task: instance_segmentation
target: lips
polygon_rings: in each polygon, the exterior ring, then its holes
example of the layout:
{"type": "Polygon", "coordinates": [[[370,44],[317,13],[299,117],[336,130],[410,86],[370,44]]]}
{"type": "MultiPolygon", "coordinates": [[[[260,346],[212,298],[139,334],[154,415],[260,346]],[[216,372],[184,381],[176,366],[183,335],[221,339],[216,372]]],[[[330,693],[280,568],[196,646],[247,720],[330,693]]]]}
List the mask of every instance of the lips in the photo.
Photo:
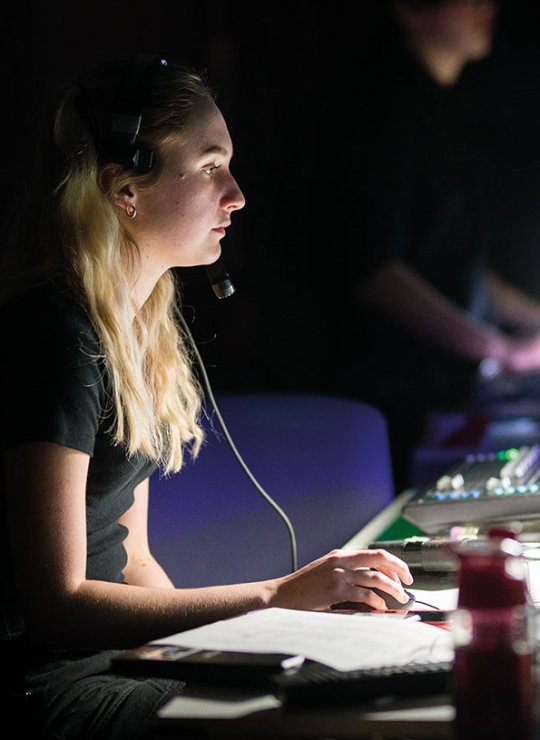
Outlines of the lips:
{"type": "Polygon", "coordinates": [[[212,230],[218,233],[222,236],[224,236],[226,232],[226,228],[231,225],[231,221],[229,220],[225,222],[217,227],[214,227],[212,230]]]}

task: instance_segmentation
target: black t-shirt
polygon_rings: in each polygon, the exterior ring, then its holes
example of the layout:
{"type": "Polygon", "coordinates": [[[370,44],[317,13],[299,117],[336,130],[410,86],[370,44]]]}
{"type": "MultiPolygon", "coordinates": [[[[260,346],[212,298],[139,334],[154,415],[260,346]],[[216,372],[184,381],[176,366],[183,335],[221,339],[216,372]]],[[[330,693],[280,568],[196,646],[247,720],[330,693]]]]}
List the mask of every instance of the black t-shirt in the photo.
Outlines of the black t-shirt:
{"type": "MultiPolygon", "coordinates": [[[[110,431],[115,419],[109,392],[109,382],[98,337],[85,311],[61,283],[51,281],[12,299],[0,310],[0,383],[4,390],[1,438],[2,449],[22,443],[45,441],[57,443],[90,454],[86,496],[87,551],[87,575],[89,579],[122,582],[127,557],[123,543],[128,530],[116,521],[132,504],[134,487],[152,473],[156,466],[141,455],[129,459],[123,446],[114,444],[110,431]]],[[[20,629],[10,563],[4,503],[3,483],[0,484],[4,605],[10,604],[7,632],[20,629]]]]}
{"type": "Polygon", "coordinates": [[[464,79],[451,87],[442,87],[425,72],[417,60],[403,51],[396,50],[376,89],[371,92],[362,149],[365,155],[359,165],[364,185],[364,203],[360,203],[362,242],[356,256],[360,267],[373,269],[392,257],[402,259],[434,286],[466,310],[482,315],[484,309],[475,304],[478,281],[486,262],[488,229],[486,199],[489,175],[480,125],[482,112],[476,104],[473,92],[464,79]]]}
{"type": "Polygon", "coordinates": [[[380,403],[390,403],[408,393],[423,399],[426,404],[451,403],[464,390],[463,379],[473,373],[475,365],[420,338],[376,308],[369,306],[358,297],[362,286],[377,269],[390,260],[400,260],[426,280],[428,284],[477,320],[493,321],[485,283],[490,244],[491,165],[482,127],[484,113],[476,98],[475,80],[465,71],[456,85],[441,87],[405,48],[397,44],[381,50],[377,60],[366,64],[367,75],[359,72],[356,90],[361,110],[356,126],[352,119],[339,141],[344,150],[345,172],[342,167],[340,198],[334,209],[334,235],[338,242],[336,280],[329,281],[335,290],[329,303],[338,340],[335,360],[336,386],[341,391],[380,403]]]}

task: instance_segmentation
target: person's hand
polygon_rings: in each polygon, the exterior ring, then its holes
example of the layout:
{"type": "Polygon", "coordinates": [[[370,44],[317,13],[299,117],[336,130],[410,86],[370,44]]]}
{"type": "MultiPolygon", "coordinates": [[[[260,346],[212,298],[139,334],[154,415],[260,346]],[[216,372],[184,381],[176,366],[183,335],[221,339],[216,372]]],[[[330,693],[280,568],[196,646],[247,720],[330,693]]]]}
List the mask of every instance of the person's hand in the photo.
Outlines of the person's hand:
{"type": "Polygon", "coordinates": [[[311,610],[327,610],[334,604],[345,602],[361,602],[379,610],[384,610],[386,605],[383,599],[371,589],[377,588],[393,596],[402,603],[406,603],[409,599],[401,584],[410,585],[414,580],[405,562],[383,549],[354,550],[336,549],[291,574],[277,580],[277,589],[270,606],[311,610]]]}
{"type": "Polygon", "coordinates": [[[540,369],[540,333],[526,337],[512,338],[508,339],[508,351],[502,363],[504,369],[511,372],[518,373],[522,373],[540,369]]]}

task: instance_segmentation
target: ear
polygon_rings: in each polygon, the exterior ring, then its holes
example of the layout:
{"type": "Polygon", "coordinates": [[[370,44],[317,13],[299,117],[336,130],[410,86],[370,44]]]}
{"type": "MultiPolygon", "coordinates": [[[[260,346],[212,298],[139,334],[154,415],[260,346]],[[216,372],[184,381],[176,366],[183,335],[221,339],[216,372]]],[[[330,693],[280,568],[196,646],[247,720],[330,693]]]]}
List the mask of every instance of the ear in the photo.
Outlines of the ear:
{"type": "Polygon", "coordinates": [[[114,204],[123,210],[129,205],[135,205],[134,201],[135,197],[129,185],[125,185],[119,190],[115,192],[115,182],[118,175],[122,170],[121,165],[110,163],[105,165],[100,169],[98,177],[98,183],[101,190],[110,197],[114,204]]]}

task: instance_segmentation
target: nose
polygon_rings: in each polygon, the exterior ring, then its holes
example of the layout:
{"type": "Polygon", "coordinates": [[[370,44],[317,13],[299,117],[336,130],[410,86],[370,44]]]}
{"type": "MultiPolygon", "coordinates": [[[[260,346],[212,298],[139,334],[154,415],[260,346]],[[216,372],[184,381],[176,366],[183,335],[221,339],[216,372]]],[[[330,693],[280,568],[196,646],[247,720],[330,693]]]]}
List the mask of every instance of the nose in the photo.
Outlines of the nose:
{"type": "Polygon", "coordinates": [[[245,198],[236,181],[232,175],[230,177],[230,183],[223,197],[224,205],[227,211],[231,212],[243,208],[245,204],[245,198]]]}

